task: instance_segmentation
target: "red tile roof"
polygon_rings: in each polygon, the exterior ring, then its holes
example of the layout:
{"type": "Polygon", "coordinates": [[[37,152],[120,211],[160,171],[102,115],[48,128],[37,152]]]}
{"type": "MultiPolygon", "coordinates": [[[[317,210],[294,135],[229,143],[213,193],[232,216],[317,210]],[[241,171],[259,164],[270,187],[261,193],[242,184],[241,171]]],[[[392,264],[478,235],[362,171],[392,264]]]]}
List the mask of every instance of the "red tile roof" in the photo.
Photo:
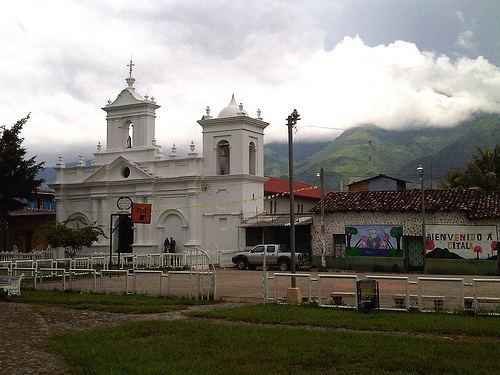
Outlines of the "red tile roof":
{"type": "MultiPolygon", "coordinates": [[[[421,212],[421,190],[403,190],[401,191],[377,191],[355,192],[330,192],[325,197],[325,212],[366,211],[379,211],[383,212],[396,211],[404,211],[421,212]]],[[[461,190],[425,190],[425,210],[434,212],[439,211],[449,212],[456,211],[464,212],[469,219],[492,218],[500,217],[500,192],[487,192],[471,189],[465,189],[461,190]]],[[[320,208],[319,202],[311,211],[319,212],[320,208]]]]}
{"type": "MultiPolygon", "coordinates": [[[[289,180],[286,178],[266,177],[266,180],[264,184],[264,193],[267,195],[281,193],[289,193],[289,180]]],[[[308,184],[304,182],[300,181],[294,181],[294,186],[295,196],[299,197],[316,199],[320,199],[321,195],[320,187],[314,185],[308,184]]]]}

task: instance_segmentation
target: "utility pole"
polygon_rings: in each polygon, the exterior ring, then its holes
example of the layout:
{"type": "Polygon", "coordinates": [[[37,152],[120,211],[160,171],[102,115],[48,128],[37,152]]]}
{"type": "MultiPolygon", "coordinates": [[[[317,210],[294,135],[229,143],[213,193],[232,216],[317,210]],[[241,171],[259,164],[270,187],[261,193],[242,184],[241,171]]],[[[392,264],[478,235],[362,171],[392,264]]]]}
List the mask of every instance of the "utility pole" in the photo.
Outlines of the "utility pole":
{"type": "Polygon", "coordinates": [[[320,229],[321,247],[321,266],[326,269],[325,248],[325,235],[324,212],[324,170],[322,166],[319,171],[316,175],[316,177],[320,179],[321,199],[321,220],[320,225],[321,225],[320,229]]]}
{"type": "Polygon", "coordinates": [[[291,262],[291,271],[292,275],[291,280],[291,287],[296,289],[296,279],[295,275],[296,270],[295,247],[295,226],[294,203],[294,184],[293,161],[293,130],[296,126],[299,119],[300,121],[300,116],[295,108],[294,110],[287,118],[288,135],[289,163],[289,183],[290,205],[290,240],[291,262]]]}
{"type": "Polygon", "coordinates": [[[421,210],[422,236],[423,254],[424,268],[425,270],[426,254],[426,247],[425,214],[425,200],[424,177],[424,169],[421,163],[419,163],[416,169],[419,176],[421,191],[421,210]]]}

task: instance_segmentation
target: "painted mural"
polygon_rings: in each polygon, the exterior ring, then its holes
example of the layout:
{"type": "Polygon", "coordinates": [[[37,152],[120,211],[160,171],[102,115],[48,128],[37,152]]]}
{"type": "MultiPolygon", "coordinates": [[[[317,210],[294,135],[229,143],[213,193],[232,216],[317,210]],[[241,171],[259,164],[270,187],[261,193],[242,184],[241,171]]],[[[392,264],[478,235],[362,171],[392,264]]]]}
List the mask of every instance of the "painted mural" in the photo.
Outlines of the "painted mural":
{"type": "Polygon", "coordinates": [[[394,257],[401,257],[403,254],[402,247],[403,227],[398,225],[352,225],[345,227],[346,243],[346,250],[347,256],[371,256],[394,257]]]}
{"type": "Polygon", "coordinates": [[[498,243],[497,226],[493,225],[477,226],[455,225],[426,225],[426,240],[425,244],[426,250],[426,257],[431,258],[458,259],[492,259],[496,256],[498,243]]]}

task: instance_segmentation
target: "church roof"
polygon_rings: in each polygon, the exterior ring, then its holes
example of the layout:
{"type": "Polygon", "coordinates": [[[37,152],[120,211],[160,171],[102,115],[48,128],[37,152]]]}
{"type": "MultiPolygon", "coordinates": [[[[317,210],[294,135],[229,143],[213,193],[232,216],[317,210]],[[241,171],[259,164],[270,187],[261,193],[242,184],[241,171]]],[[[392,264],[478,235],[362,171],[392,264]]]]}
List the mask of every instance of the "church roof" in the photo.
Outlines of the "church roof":
{"type": "Polygon", "coordinates": [[[109,108],[118,107],[136,104],[150,103],[156,105],[154,98],[149,98],[147,95],[144,97],[137,92],[134,87],[135,79],[132,77],[128,77],[126,80],[128,86],[120,92],[120,93],[117,97],[113,102],[109,101],[107,105],[102,109],[106,110],[109,108]]]}
{"type": "Polygon", "coordinates": [[[248,115],[246,111],[243,108],[242,104],[238,105],[235,99],[233,93],[230,103],[223,109],[221,111],[218,116],[218,118],[234,117],[239,116],[246,116],[248,115]]]}

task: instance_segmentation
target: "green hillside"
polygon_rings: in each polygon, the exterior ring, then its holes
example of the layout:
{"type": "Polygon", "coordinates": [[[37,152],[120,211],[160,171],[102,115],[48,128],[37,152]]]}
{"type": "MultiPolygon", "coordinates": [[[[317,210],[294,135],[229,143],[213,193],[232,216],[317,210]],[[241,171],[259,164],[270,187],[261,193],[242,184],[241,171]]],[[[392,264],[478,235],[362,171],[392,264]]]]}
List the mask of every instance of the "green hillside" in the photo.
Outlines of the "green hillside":
{"type": "MultiPolygon", "coordinates": [[[[415,168],[419,161],[423,162],[427,177],[429,180],[431,168],[435,185],[443,174],[451,169],[464,166],[478,147],[491,146],[500,142],[500,114],[476,114],[470,119],[458,124],[454,127],[442,128],[423,127],[415,130],[386,130],[371,124],[358,126],[347,130],[330,143],[294,143],[294,153],[303,157],[295,157],[295,171],[297,179],[316,184],[315,174],[322,166],[325,170],[326,186],[331,189],[338,189],[342,180],[344,186],[353,181],[382,173],[412,181],[416,181],[415,168]]],[[[265,149],[265,175],[287,176],[288,150],[286,144],[266,144],[265,149]]]]}

